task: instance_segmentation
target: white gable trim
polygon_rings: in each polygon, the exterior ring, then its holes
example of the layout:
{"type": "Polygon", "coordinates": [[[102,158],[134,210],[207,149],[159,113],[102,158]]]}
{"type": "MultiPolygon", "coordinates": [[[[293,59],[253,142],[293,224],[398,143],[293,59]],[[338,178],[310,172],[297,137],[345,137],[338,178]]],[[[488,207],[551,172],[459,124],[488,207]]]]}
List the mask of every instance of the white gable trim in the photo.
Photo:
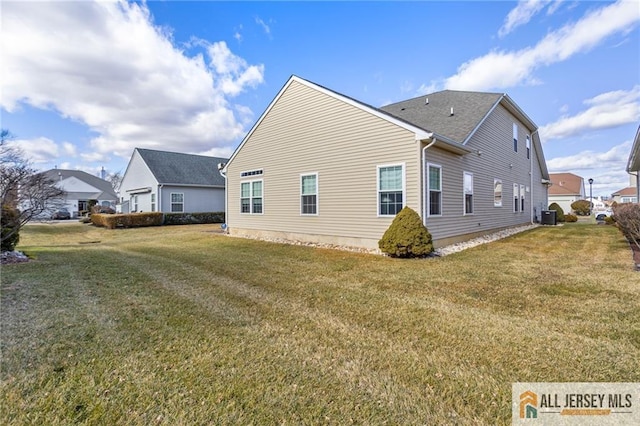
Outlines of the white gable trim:
{"type": "Polygon", "coordinates": [[[416,141],[422,141],[431,139],[433,134],[422,129],[397,119],[345,96],[337,93],[299,77],[292,75],[266,109],[234,152],[223,169],[223,173],[226,173],[227,166],[232,162],[236,155],[243,147],[246,142],[268,114],[273,107],[288,88],[294,81],[317,91],[346,103],[402,128],[414,133],[416,141]]]}

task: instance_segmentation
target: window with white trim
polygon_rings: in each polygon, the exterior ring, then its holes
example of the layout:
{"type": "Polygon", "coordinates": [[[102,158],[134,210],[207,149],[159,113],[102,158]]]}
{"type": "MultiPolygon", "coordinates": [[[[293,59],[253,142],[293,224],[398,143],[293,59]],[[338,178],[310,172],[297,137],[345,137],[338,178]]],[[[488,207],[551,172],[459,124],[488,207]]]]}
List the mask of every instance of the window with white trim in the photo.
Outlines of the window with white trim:
{"type": "Polygon", "coordinates": [[[314,173],[310,174],[301,175],[301,215],[317,215],[318,205],[318,173],[314,173]]]}
{"type": "Polygon", "coordinates": [[[395,216],[404,206],[404,165],[394,165],[378,166],[378,215],[383,216],[395,216]]]}
{"type": "Polygon", "coordinates": [[[463,181],[464,203],[464,213],[465,215],[473,213],[473,174],[469,172],[463,172],[463,181]]]}
{"type": "Polygon", "coordinates": [[[515,123],[513,123],[513,144],[514,152],[517,152],[518,150],[518,125],[515,123]]]}
{"type": "Polygon", "coordinates": [[[172,212],[184,212],[184,194],[182,193],[171,193],[170,196],[171,203],[170,210],[172,212]]]}
{"type": "Polygon", "coordinates": [[[438,165],[427,163],[427,178],[428,204],[427,202],[428,209],[427,216],[438,216],[442,215],[442,167],[438,165]]]}
{"type": "Polygon", "coordinates": [[[499,179],[494,179],[494,207],[502,207],[502,181],[499,179]]]}
{"type": "Polygon", "coordinates": [[[138,210],[138,195],[133,195],[132,198],[132,203],[131,203],[133,207],[132,212],[137,212],[138,210]]]}
{"type": "Polygon", "coordinates": [[[149,196],[151,196],[151,212],[155,212],[156,210],[156,195],[157,194],[153,193],[149,196]]]}
{"type": "Polygon", "coordinates": [[[263,180],[256,180],[252,181],[241,182],[240,199],[241,213],[254,214],[263,214],[263,180]]]}
{"type": "Polygon", "coordinates": [[[520,184],[520,195],[521,207],[520,211],[523,212],[525,211],[525,185],[520,184]]]}
{"type": "Polygon", "coordinates": [[[519,196],[519,185],[516,183],[514,183],[513,185],[513,189],[514,205],[513,203],[514,208],[513,212],[518,212],[519,210],[519,203],[520,205],[519,196]]]}
{"type": "Polygon", "coordinates": [[[530,159],[530,137],[531,136],[527,135],[526,140],[526,155],[527,159],[530,159]]]}

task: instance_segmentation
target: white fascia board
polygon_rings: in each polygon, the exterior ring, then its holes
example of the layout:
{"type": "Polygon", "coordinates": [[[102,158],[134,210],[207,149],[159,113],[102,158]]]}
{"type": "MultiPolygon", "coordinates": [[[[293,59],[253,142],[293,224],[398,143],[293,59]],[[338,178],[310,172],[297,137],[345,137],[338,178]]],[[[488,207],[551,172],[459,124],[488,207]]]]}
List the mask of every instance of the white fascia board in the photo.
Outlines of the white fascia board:
{"type": "Polygon", "coordinates": [[[231,156],[222,170],[226,174],[228,165],[232,162],[236,155],[242,148],[246,142],[251,136],[255,130],[261,123],[289,86],[294,82],[299,83],[327,95],[367,112],[386,121],[394,124],[398,126],[414,133],[416,140],[421,140],[430,139],[432,134],[418,127],[414,126],[390,116],[374,108],[343,95],[296,76],[292,75],[268,106],[258,120],[247,134],[231,156]]]}

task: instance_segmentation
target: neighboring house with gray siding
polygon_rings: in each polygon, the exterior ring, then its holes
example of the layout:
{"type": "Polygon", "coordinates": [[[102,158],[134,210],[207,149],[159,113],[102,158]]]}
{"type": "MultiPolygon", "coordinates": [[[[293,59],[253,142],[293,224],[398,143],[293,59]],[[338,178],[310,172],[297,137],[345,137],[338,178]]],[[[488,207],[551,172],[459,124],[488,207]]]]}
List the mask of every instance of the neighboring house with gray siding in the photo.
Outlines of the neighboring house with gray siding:
{"type": "Polygon", "coordinates": [[[61,208],[66,208],[74,218],[88,212],[90,203],[93,202],[101,206],[115,209],[117,196],[110,182],[80,170],[56,169],[51,169],[43,173],[56,184],[56,186],[63,190],[64,194],[60,202],[56,203],[56,207],[61,208]]]}
{"type": "Polygon", "coordinates": [[[219,172],[218,165],[228,160],[221,158],[139,148],[135,148],[119,187],[119,211],[123,213],[136,212],[183,212],[187,213],[204,212],[222,212],[225,207],[224,195],[226,182],[219,172]]]}
{"type": "Polygon", "coordinates": [[[373,107],[293,75],[286,83],[238,147],[223,170],[227,180],[227,225],[231,235],[274,238],[374,248],[398,211],[406,205],[417,211],[433,236],[436,247],[468,239],[500,229],[537,222],[548,203],[547,193],[549,177],[536,126],[506,94],[450,91],[443,91],[378,108],[373,107]]]}

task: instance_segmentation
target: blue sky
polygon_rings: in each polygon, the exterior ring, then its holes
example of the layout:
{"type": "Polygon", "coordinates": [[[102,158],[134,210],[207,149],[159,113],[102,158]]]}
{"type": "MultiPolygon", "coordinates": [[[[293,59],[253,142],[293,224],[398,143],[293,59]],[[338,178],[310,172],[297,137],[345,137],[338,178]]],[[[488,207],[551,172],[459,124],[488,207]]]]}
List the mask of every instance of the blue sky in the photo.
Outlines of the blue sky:
{"type": "Polygon", "coordinates": [[[81,169],[96,174],[103,167],[109,172],[124,172],[133,148],[139,147],[227,157],[231,154],[292,73],[376,107],[443,89],[471,90],[507,93],[539,127],[546,159],[550,172],[571,172],[594,180],[593,195],[608,195],[630,184],[625,169],[632,141],[640,124],[640,1],[541,1],[401,2],[265,2],[171,1],[135,2],[1,2],[1,126],[16,135],[14,143],[21,147],[38,169],[61,168],[81,169]]]}

